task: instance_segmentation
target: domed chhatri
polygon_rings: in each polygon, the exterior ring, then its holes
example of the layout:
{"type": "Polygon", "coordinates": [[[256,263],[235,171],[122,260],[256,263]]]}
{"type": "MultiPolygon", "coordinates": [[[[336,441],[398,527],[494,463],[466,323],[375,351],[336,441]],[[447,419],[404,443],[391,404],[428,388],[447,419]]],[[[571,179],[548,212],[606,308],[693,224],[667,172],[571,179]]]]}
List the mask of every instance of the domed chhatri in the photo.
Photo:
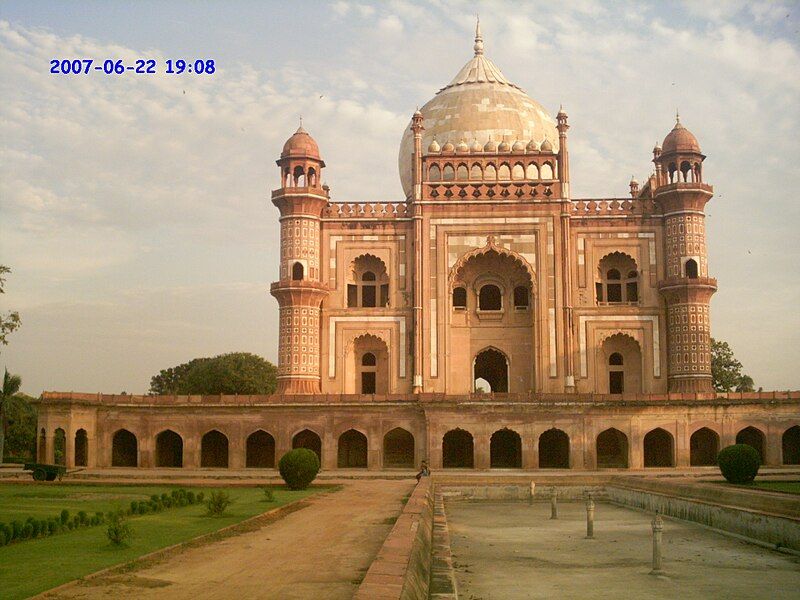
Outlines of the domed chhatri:
{"type": "Polygon", "coordinates": [[[307,157],[316,159],[320,158],[319,148],[317,143],[303,127],[302,122],[294,134],[285,142],[281,155],[282,158],[289,157],[307,157]]]}
{"type": "Polygon", "coordinates": [[[679,115],[676,114],[676,123],[674,127],[665,138],[661,147],[661,153],[665,154],[685,152],[701,154],[701,150],[696,137],[687,129],[681,124],[679,115]]]}
{"type": "MultiPolygon", "coordinates": [[[[555,121],[541,105],[526,94],[520,87],[509,81],[495,64],[484,55],[483,40],[478,22],[475,36],[474,55],[450,82],[419,110],[423,115],[425,128],[422,139],[422,148],[427,148],[433,138],[455,140],[477,140],[488,151],[490,137],[496,140],[540,140],[546,137],[553,141],[554,151],[558,151],[558,134],[555,121]]],[[[405,195],[409,196],[412,191],[412,170],[413,132],[407,127],[400,146],[399,161],[400,177],[405,195]]]]}
{"type": "Polygon", "coordinates": [[[428,153],[438,153],[441,151],[441,147],[435,139],[433,139],[428,147],[428,153]]]}

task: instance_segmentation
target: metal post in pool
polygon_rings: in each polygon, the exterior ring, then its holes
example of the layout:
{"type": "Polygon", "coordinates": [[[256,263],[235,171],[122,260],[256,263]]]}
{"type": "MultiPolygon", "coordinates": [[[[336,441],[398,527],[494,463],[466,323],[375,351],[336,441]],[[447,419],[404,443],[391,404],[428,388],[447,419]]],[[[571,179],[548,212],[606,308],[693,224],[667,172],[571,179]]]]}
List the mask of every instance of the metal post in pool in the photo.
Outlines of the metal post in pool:
{"type": "Polygon", "coordinates": [[[591,493],[588,493],[586,505],[587,516],[587,520],[586,527],[587,528],[586,539],[594,539],[594,518],[595,504],[591,493]]]}
{"type": "Polygon", "coordinates": [[[557,494],[556,487],[553,487],[551,497],[551,519],[558,519],[558,515],[557,494]]]}
{"type": "Polygon", "coordinates": [[[663,575],[664,573],[662,566],[662,543],[663,521],[659,513],[657,513],[651,524],[653,537],[653,546],[652,569],[650,572],[651,575],[663,575]]]}

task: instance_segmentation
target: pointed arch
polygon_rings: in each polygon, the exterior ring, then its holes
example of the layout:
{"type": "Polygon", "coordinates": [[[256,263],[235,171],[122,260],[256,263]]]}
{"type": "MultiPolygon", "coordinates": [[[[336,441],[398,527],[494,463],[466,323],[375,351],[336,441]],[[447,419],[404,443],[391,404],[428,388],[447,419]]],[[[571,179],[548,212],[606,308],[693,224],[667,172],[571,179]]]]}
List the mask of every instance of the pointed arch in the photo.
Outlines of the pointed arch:
{"type": "Polygon", "coordinates": [[[156,435],[156,467],[183,467],[183,440],[181,436],[174,431],[167,429],[156,435]]]}
{"type": "Polygon", "coordinates": [[[720,440],[719,433],[708,427],[701,427],[690,435],[690,466],[713,466],[717,464],[717,456],[719,452],[720,440]]]}
{"type": "Polygon", "coordinates": [[[275,468],[275,441],[273,436],[261,428],[248,436],[246,442],[246,460],[245,464],[247,468],[275,468]]]}
{"type": "Polygon", "coordinates": [[[522,468],[522,444],[520,435],[512,429],[508,428],[503,428],[494,432],[490,440],[490,468],[522,468]]]}
{"type": "Polygon", "coordinates": [[[321,453],[322,446],[320,437],[317,433],[310,429],[303,429],[303,430],[295,434],[292,439],[292,449],[305,448],[314,451],[319,459],[322,460],[321,453]]]}
{"type": "Polygon", "coordinates": [[[739,431],[736,436],[736,443],[749,445],[758,451],[763,464],[765,453],[765,436],[762,430],[753,426],[747,426],[739,431]]]}
{"type": "Polygon", "coordinates": [[[568,434],[562,430],[557,428],[551,428],[540,435],[538,443],[539,457],[539,468],[569,468],[570,464],[570,440],[568,434]]]}
{"type": "Polygon", "coordinates": [[[88,464],[88,436],[86,430],[81,428],[76,431],[74,443],[74,464],[77,468],[79,466],[86,467],[88,464]]]}
{"type": "Polygon", "coordinates": [[[119,429],[112,435],[112,453],[111,466],[116,467],[134,467],[138,466],[138,441],[135,435],[127,429],[119,429]]]}
{"type": "Polygon", "coordinates": [[[528,275],[535,292],[535,285],[536,279],[534,270],[530,263],[520,254],[512,250],[506,248],[498,244],[495,237],[491,235],[487,237],[487,243],[482,247],[474,249],[460,256],[450,270],[450,282],[460,281],[463,269],[471,259],[491,254],[493,253],[499,256],[509,258],[525,270],[528,275]]]}
{"type": "Polygon", "coordinates": [[[227,436],[218,430],[214,429],[203,435],[201,439],[201,467],[216,468],[228,468],[229,450],[229,444],[227,436]]]}
{"type": "Polygon", "coordinates": [[[338,459],[337,464],[338,468],[367,468],[368,464],[368,443],[367,436],[363,433],[355,429],[349,429],[340,435],[338,439],[338,459]]]}
{"type": "Polygon", "coordinates": [[[396,427],[385,434],[383,440],[383,466],[386,468],[413,468],[415,456],[415,443],[414,436],[408,431],[400,427],[396,427]]]}
{"type": "Polygon", "coordinates": [[[782,447],[782,463],[785,465],[800,465],[800,425],[795,425],[785,430],[781,437],[782,447]]]}
{"type": "Polygon", "coordinates": [[[662,428],[658,427],[646,433],[643,440],[644,462],[644,467],[675,467],[674,454],[674,439],[671,433],[662,428]]]}
{"type": "Polygon", "coordinates": [[[474,468],[474,440],[472,434],[468,431],[459,428],[455,428],[445,433],[442,439],[442,446],[443,468],[474,468]]]}
{"type": "Polygon", "coordinates": [[[596,439],[596,448],[597,464],[598,468],[628,468],[629,464],[629,448],[628,437],[621,431],[612,427],[601,432],[596,439]]]}

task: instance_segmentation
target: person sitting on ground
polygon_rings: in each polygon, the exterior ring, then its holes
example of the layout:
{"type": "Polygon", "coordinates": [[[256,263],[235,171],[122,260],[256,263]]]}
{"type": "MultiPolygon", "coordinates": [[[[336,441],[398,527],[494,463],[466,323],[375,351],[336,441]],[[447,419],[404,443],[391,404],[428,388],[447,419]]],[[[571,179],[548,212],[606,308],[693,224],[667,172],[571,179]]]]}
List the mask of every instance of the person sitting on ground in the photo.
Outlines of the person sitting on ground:
{"type": "Polygon", "coordinates": [[[425,477],[430,475],[430,471],[429,469],[426,461],[422,461],[420,469],[421,470],[417,473],[416,478],[418,482],[420,481],[422,477],[425,477]]]}

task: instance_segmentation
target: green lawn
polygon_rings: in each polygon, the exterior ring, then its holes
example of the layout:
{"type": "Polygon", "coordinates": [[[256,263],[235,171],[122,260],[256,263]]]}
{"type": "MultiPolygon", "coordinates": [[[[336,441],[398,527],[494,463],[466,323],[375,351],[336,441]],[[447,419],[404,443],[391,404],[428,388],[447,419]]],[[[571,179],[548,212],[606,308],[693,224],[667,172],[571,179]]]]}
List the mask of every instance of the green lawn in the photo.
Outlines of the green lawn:
{"type": "MultiPolygon", "coordinates": [[[[267,503],[261,488],[224,488],[234,501],[223,517],[205,517],[205,507],[201,505],[167,509],[160,513],[130,517],[134,537],[128,547],[113,548],[106,539],[104,525],[78,529],[48,537],[11,544],[0,548],[0,596],[5,599],[25,598],[77,578],[113,565],[125,562],[147,553],[233,524],[324,489],[321,485],[299,493],[279,487],[274,488],[275,502],[267,503]]],[[[83,509],[92,516],[96,511],[127,507],[132,499],[147,500],[151,494],[168,492],[180,486],[114,486],[66,485],[49,483],[31,486],[0,484],[0,520],[7,523],[13,519],[22,521],[29,516],[44,517],[57,516],[64,507],[74,514],[83,509]]],[[[187,490],[204,491],[207,497],[212,488],[194,488],[187,486],[187,490]]]]}
{"type": "Polygon", "coordinates": [[[772,491],[777,491],[795,494],[800,494],[800,481],[756,481],[752,485],[755,487],[772,491]]]}

